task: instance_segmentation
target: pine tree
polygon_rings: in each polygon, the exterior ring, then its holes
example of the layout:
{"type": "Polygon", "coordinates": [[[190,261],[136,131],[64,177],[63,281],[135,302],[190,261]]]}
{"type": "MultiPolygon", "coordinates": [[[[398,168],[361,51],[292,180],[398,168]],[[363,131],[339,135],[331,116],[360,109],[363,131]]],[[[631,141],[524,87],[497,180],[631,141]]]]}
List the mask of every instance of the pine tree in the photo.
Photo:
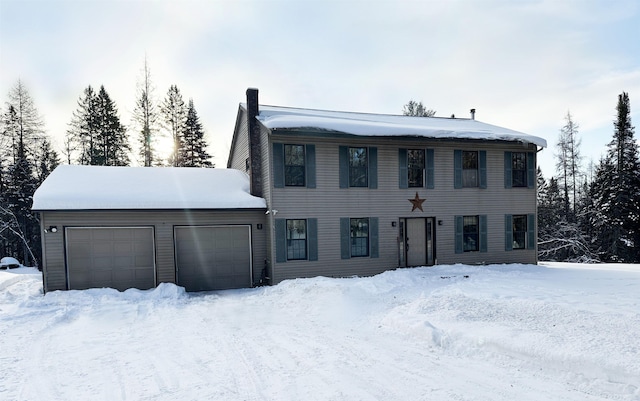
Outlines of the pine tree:
{"type": "Polygon", "coordinates": [[[183,149],[180,158],[182,162],[181,167],[214,167],[210,160],[211,156],[206,151],[207,144],[204,138],[204,132],[198,116],[192,99],[189,99],[187,115],[182,137],[183,141],[183,149]]]}
{"type": "Polygon", "coordinates": [[[70,127],[65,138],[65,153],[70,164],[72,159],[82,165],[96,165],[99,151],[97,139],[98,133],[98,125],[97,116],[98,98],[93,89],[90,85],[83,91],[83,95],[78,99],[78,109],[74,112],[70,127]],[[77,157],[73,157],[74,149],[80,153],[77,157]]]}
{"type": "Polygon", "coordinates": [[[417,102],[411,99],[407,104],[403,106],[403,115],[407,116],[430,117],[436,116],[436,111],[431,109],[427,109],[421,102],[417,102]]]}
{"type": "Polygon", "coordinates": [[[96,141],[97,145],[96,156],[94,159],[95,165],[116,166],[125,166],[129,165],[129,160],[130,146],[127,139],[125,127],[120,122],[115,104],[111,99],[102,85],[97,96],[96,107],[96,120],[97,130],[96,141]]]}
{"type": "Polygon", "coordinates": [[[604,261],[636,262],[640,261],[640,163],[638,145],[634,138],[634,128],[631,123],[630,112],[630,101],[627,93],[623,92],[618,98],[618,102],[616,107],[617,117],[614,123],[614,133],[612,141],[608,145],[607,153],[596,170],[595,178],[590,191],[593,199],[594,209],[593,226],[599,231],[597,240],[604,261]]]}
{"type": "Polygon", "coordinates": [[[150,70],[145,56],[145,60],[142,79],[138,84],[138,95],[133,116],[134,120],[140,131],[138,140],[140,146],[139,155],[141,163],[146,167],[158,164],[159,161],[156,153],[154,144],[157,133],[157,124],[158,116],[154,97],[153,93],[155,89],[152,82],[150,70]]]}
{"type": "Polygon", "coordinates": [[[61,163],[57,152],[53,148],[49,139],[46,137],[40,141],[35,151],[35,158],[36,164],[35,173],[38,185],[40,185],[49,174],[61,163]]]}
{"type": "Polygon", "coordinates": [[[161,109],[165,128],[170,134],[173,141],[173,146],[172,153],[169,157],[169,164],[173,166],[179,166],[183,164],[180,156],[184,153],[182,136],[185,129],[185,125],[187,117],[187,110],[180,91],[176,85],[171,85],[168,91],[167,96],[162,104],[161,109]]]}

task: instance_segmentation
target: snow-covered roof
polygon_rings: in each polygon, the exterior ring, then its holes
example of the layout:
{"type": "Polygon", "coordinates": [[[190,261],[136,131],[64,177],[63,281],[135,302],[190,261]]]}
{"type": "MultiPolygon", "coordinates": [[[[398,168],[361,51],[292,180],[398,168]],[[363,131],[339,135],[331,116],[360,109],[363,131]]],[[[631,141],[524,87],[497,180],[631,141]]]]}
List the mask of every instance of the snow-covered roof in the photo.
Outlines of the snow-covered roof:
{"type": "Polygon", "coordinates": [[[281,107],[260,105],[258,119],[263,125],[272,130],[283,129],[316,129],[361,136],[409,136],[442,139],[475,139],[513,141],[525,143],[531,143],[545,148],[547,144],[545,139],[505,128],[481,122],[474,119],[460,118],[418,117],[318,110],[281,107]]]}
{"type": "Polygon", "coordinates": [[[249,191],[249,178],[245,173],[234,169],[155,167],[121,167],[60,165],[50,174],[34,194],[32,210],[70,210],[137,209],[229,209],[266,208],[266,200],[251,195],[249,191]]]}

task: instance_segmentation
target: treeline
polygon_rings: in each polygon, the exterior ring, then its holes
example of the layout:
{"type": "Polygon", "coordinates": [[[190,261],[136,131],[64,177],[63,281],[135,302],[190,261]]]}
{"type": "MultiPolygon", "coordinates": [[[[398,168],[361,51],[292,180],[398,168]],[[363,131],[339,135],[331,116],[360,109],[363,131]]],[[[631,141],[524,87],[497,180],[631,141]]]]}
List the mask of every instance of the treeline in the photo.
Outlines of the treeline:
{"type": "Polygon", "coordinates": [[[78,100],[76,110],[72,112],[68,130],[65,135],[61,154],[56,151],[45,131],[44,122],[23,82],[19,80],[9,93],[4,107],[0,106],[0,230],[0,257],[11,256],[30,266],[40,266],[41,256],[39,216],[31,211],[34,192],[54,168],[61,163],[61,155],[68,164],[115,166],[130,166],[132,159],[138,158],[138,164],[144,166],[215,167],[208,152],[203,128],[191,98],[185,103],[181,92],[176,85],[171,85],[162,101],[156,100],[150,72],[145,59],[143,73],[136,90],[136,104],[129,128],[121,122],[116,104],[103,85],[97,91],[90,85],[85,88],[78,100]],[[157,151],[157,142],[163,136],[168,136],[172,143],[171,153],[166,158],[157,151]]]}
{"type": "Polygon", "coordinates": [[[580,148],[579,125],[568,112],[565,118],[565,125],[561,128],[556,147],[556,175],[546,181],[538,168],[538,238],[539,260],[589,262],[621,262],[640,263],[640,164],[638,143],[634,137],[634,128],[631,121],[629,95],[623,92],[618,98],[612,139],[607,146],[606,154],[595,164],[584,165],[580,148]]]}

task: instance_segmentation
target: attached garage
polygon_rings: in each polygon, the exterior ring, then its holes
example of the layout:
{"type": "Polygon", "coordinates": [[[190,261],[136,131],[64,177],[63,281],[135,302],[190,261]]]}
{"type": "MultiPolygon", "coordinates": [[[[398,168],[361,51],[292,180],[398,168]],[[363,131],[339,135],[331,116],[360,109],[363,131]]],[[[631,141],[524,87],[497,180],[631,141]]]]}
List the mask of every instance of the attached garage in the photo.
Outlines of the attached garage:
{"type": "Polygon", "coordinates": [[[33,210],[39,212],[42,237],[44,291],[111,287],[122,291],[130,288],[149,289],[163,283],[173,283],[184,287],[188,291],[204,291],[252,287],[265,282],[267,263],[268,218],[265,199],[250,194],[248,174],[237,170],[209,168],[71,166],[62,164],[52,172],[34,194],[33,210]]]}
{"type": "Polygon", "coordinates": [[[65,243],[69,289],[81,289],[107,287],[123,290],[129,288],[147,289],[155,287],[156,283],[153,227],[65,227],[65,243]]]}
{"type": "Polygon", "coordinates": [[[250,287],[252,278],[251,237],[251,226],[244,225],[242,226],[182,226],[174,228],[177,277],[177,283],[188,291],[201,291],[250,287]]]}

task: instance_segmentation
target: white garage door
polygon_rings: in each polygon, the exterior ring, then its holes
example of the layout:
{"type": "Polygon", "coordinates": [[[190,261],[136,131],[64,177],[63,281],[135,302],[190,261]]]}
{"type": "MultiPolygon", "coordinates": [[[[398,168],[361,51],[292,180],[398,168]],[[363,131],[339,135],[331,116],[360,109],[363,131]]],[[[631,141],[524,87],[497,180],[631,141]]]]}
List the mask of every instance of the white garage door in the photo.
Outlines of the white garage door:
{"type": "Polygon", "coordinates": [[[121,290],[129,288],[149,289],[155,287],[154,240],[153,227],[67,227],[65,232],[68,284],[69,289],[80,289],[109,287],[121,290]]]}
{"type": "Polygon", "coordinates": [[[250,226],[239,225],[237,226],[180,226],[174,228],[177,276],[178,285],[183,286],[188,291],[205,291],[238,288],[246,288],[251,286],[252,264],[250,226]]]}

